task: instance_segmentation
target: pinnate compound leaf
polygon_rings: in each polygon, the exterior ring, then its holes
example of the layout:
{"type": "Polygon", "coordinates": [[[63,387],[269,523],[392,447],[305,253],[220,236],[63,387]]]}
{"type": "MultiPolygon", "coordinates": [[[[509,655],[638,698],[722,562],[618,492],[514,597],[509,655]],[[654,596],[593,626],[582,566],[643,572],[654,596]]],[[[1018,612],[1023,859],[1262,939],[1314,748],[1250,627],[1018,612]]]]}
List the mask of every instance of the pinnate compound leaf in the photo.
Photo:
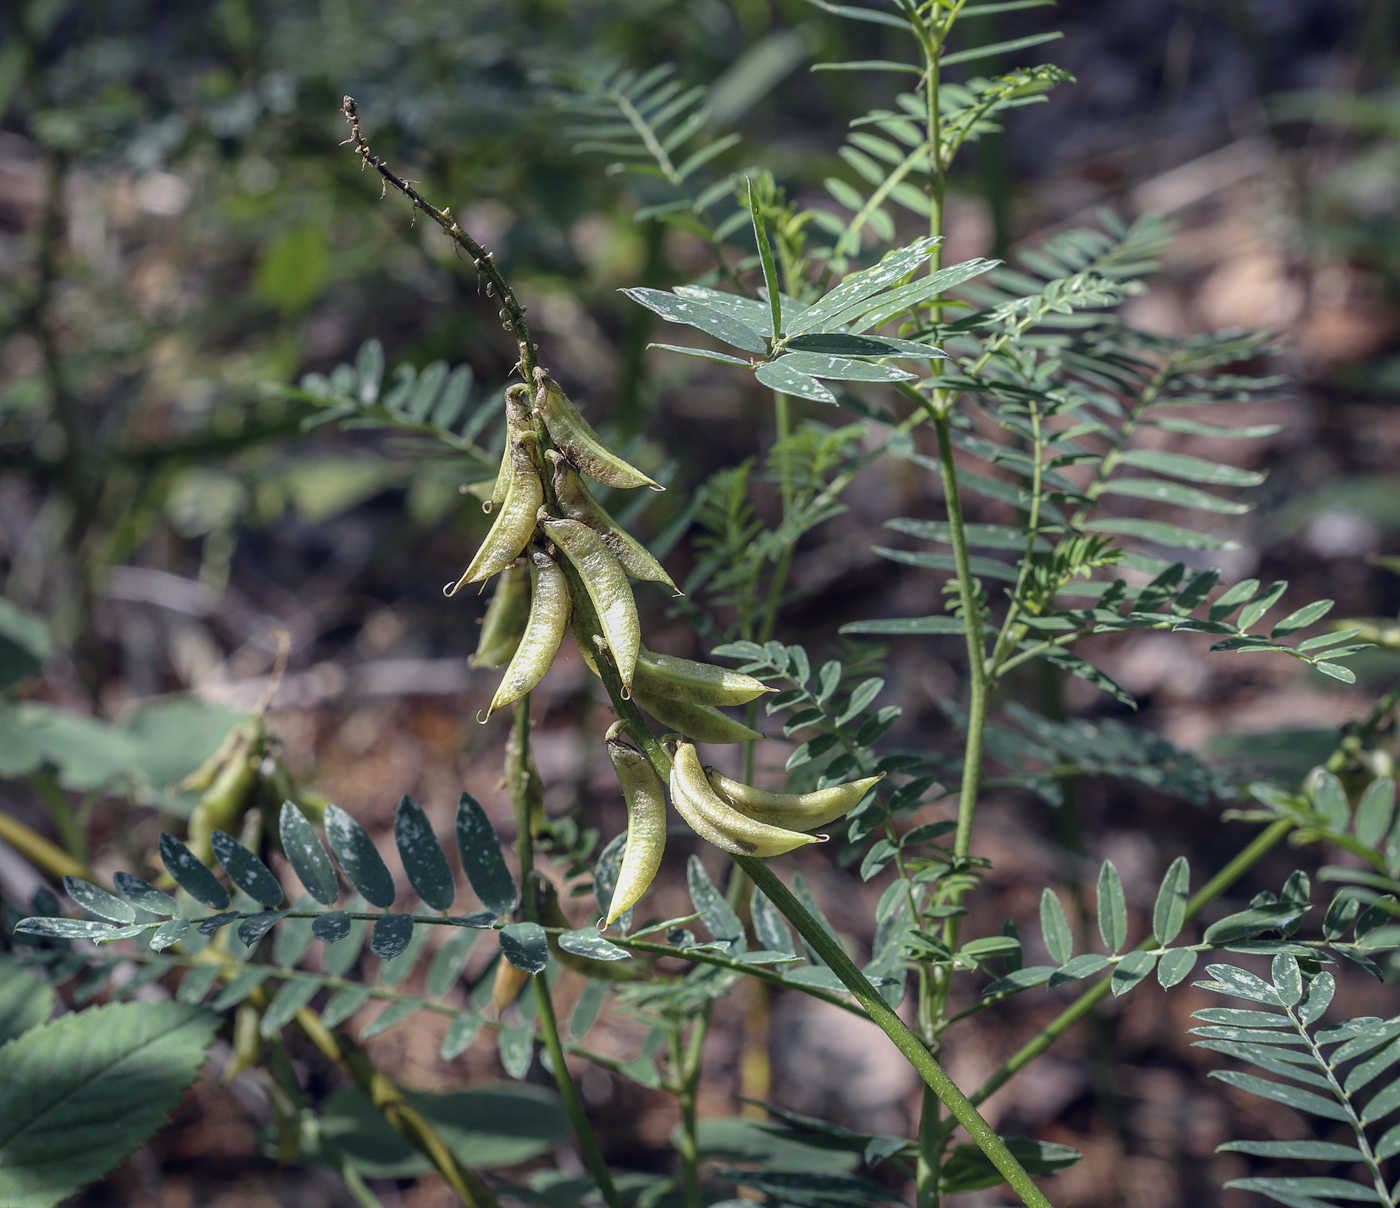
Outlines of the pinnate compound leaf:
{"type": "Polygon", "coordinates": [[[721,894],[717,891],[698,857],[692,855],[687,862],[687,883],[692,903],[701,920],[716,940],[727,942],[738,951],[743,951],[744,928],[739,917],[721,894]]]}
{"type": "Polygon", "coordinates": [[[549,956],[547,934],[537,923],[522,922],[508,925],[500,931],[501,950],[506,959],[514,966],[532,975],[542,972],[547,965],[549,956]]]}
{"type": "Polygon", "coordinates": [[[1111,861],[1104,861],[1098,879],[1097,909],[1100,934],[1106,947],[1112,952],[1117,952],[1127,940],[1127,905],[1119,874],[1111,861]]]}
{"type": "Polygon", "coordinates": [[[173,897],[145,881],[125,872],[119,871],[114,875],[114,883],[119,893],[135,906],[154,914],[162,916],[175,916],[179,909],[178,904],[173,897]]]}
{"type": "Polygon", "coordinates": [[[273,996],[263,1014],[259,1024],[260,1034],[265,1038],[270,1038],[278,1034],[296,1015],[303,1007],[307,1006],[320,987],[317,981],[306,977],[285,981],[273,996]]]}
{"type": "Polygon", "coordinates": [[[198,901],[218,910],[226,910],[232,900],[227,890],[210,869],[192,853],[186,845],[173,835],[162,832],[159,838],[159,851],[163,864],[177,884],[198,901]]]}
{"type": "Polygon", "coordinates": [[[784,358],[777,361],[763,363],[755,372],[756,380],[777,392],[834,405],[837,401],[835,395],[815,378],[786,364],[784,358]]]}
{"type": "Polygon", "coordinates": [[[1255,1156],[1282,1159],[1288,1158],[1308,1160],[1353,1162],[1364,1160],[1361,1152],[1355,1147],[1338,1143],[1312,1140],[1265,1141],[1242,1140],[1222,1144],[1217,1147],[1217,1151],[1246,1153],[1255,1156]]]}
{"type": "Polygon", "coordinates": [[[28,1032],[0,1050],[0,1186],[6,1208],[49,1208],[112,1168],[161,1127],[187,1087],[195,1080],[220,1019],[215,1013],[174,1001],[109,1004],[74,1012],[28,1032]]]}
{"type": "Polygon", "coordinates": [[[238,938],[247,946],[252,947],[266,935],[288,912],[287,910],[269,910],[252,915],[241,921],[237,929],[238,938]]]}
{"type": "Polygon", "coordinates": [[[1331,1119],[1348,1120],[1348,1110],[1336,1101],[1285,1083],[1271,1081],[1238,1071],[1210,1071],[1213,1077],[1263,1098],[1282,1103],[1297,1110],[1331,1119]]]}
{"type": "Polygon", "coordinates": [[[694,327],[730,345],[761,356],[767,352],[766,340],[742,319],[741,298],[732,306],[714,300],[704,301],[650,288],[636,287],[621,291],[633,300],[646,307],[668,322],[694,327]]]}
{"type": "Polygon", "coordinates": [[[499,839],[494,827],[479,802],[465,791],[461,796],[456,818],[456,839],[464,870],[475,894],[486,908],[503,917],[513,912],[518,899],[515,882],[503,858],[499,839]]]}
{"type": "Polygon", "coordinates": [[[211,837],[211,845],[215,856],[236,886],[262,905],[275,908],[285,900],[282,888],[266,865],[251,851],[226,832],[215,829],[211,837]]]}
{"type": "Polygon", "coordinates": [[[1060,968],[1048,979],[1048,987],[1052,988],[1093,975],[1111,964],[1106,957],[1093,953],[1086,953],[1075,957],[1060,968]]]}
{"type": "Polygon", "coordinates": [[[108,922],[124,925],[134,923],[137,915],[131,905],[88,881],[66,875],[63,879],[65,890],[73,900],[90,913],[108,922]]]}
{"type": "Polygon", "coordinates": [[[514,1079],[523,1080],[528,1074],[534,1057],[534,1020],[526,1021],[501,1028],[498,1034],[498,1052],[504,1071],[514,1079]]]}
{"type": "Polygon", "coordinates": [[[609,961],[618,961],[628,959],[630,955],[628,951],[602,937],[595,928],[589,927],[565,933],[558,937],[559,947],[565,951],[584,957],[609,961]]]}
{"type": "Polygon", "coordinates": [[[1189,863],[1185,857],[1177,857],[1169,867],[1160,886],[1153,910],[1153,936],[1162,944],[1170,943],[1180,932],[1185,920],[1186,907],[1189,895],[1189,863]]]}
{"type": "Polygon", "coordinates": [[[283,849],[297,876],[313,898],[323,905],[332,905],[340,894],[334,869],[329,856],[310,823],[292,801],[285,801],[282,807],[279,822],[279,833],[283,849]]]}
{"type": "Polygon", "coordinates": [[[399,804],[395,821],[395,836],[402,862],[411,883],[424,903],[436,910],[447,911],[455,898],[456,888],[451,868],[422,807],[410,796],[404,796],[399,804]]]}
{"type": "Polygon", "coordinates": [[[1395,803],[1395,781],[1389,777],[1381,777],[1371,782],[1363,794],[1356,810],[1355,831],[1358,840],[1370,847],[1376,847],[1389,830],[1395,803]]]}
{"type": "Polygon", "coordinates": [[[392,876],[367,832],[345,811],[330,803],[326,808],[325,819],[326,832],[331,848],[350,882],[369,904],[386,909],[393,905],[396,895],[392,876]]]}
{"type": "Polygon", "coordinates": [[[1111,989],[1115,997],[1125,994],[1137,985],[1152,972],[1157,962],[1156,954],[1143,951],[1131,951],[1124,956],[1115,969],[1111,979],[1111,989]]]}
{"type": "Polygon", "coordinates": [[[351,932],[352,920],[347,912],[338,910],[324,913],[313,920],[311,930],[313,938],[331,944],[343,939],[351,932]]]}
{"type": "Polygon", "coordinates": [[[1072,959],[1074,946],[1073,933],[1062,905],[1053,890],[1048,887],[1043,890],[1040,908],[1040,917],[1045,944],[1051,958],[1058,967],[1072,959]]]}
{"type": "Polygon", "coordinates": [[[385,961],[390,961],[406,950],[412,938],[414,929],[413,915],[405,914],[386,914],[376,919],[369,945],[371,952],[385,961]]]}
{"type": "MultiPolygon", "coordinates": [[[[965,1144],[954,1147],[943,1168],[942,1190],[948,1194],[977,1190],[996,1186],[1004,1182],[1004,1177],[976,1145],[965,1144]]],[[[1083,1155],[1073,1147],[1021,1136],[1009,1136],[1002,1139],[1012,1154],[1030,1174],[1048,1174],[1074,1166],[1083,1155]]]]}
{"type": "Polygon", "coordinates": [[[1190,975],[1196,964],[1199,954],[1190,948],[1178,948],[1163,954],[1158,962],[1157,975],[1160,986],[1168,989],[1178,984],[1190,975]]]}

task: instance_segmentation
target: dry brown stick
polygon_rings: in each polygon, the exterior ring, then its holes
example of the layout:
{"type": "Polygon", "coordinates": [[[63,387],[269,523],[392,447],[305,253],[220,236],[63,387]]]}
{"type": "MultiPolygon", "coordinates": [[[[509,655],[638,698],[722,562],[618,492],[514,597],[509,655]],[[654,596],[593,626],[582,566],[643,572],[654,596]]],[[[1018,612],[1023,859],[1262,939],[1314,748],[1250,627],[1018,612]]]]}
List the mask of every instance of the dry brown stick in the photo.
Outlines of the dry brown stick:
{"type": "Polygon", "coordinates": [[[487,295],[497,297],[501,303],[499,314],[504,329],[511,332],[520,348],[520,368],[525,382],[534,385],[535,350],[525,318],[526,307],[518,301],[513,291],[493,261],[493,255],[461,228],[449,210],[436,208],[416,190],[411,182],[396,175],[381,158],[373,154],[361,130],[358,107],[354,99],[348,95],[343,98],[342,109],[351,127],[351,136],[343,145],[351,145],[361,157],[362,165],[374,168],[386,184],[392,186],[409,198],[415,208],[428,215],[470,256],[477,271],[487,282],[487,295]]]}

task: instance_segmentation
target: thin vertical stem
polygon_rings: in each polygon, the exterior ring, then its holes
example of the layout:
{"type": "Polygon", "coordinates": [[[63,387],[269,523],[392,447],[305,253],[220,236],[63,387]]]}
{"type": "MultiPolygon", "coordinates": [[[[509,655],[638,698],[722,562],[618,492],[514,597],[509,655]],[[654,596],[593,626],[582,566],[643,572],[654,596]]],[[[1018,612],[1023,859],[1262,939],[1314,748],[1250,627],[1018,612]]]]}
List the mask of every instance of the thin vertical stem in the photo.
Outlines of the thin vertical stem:
{"type": "MultiPolygon", "coordinates": [[[[548,984],[542,973],[532,976],[538,1019],[546,1048],[550,1055],[553,1074],[585,1163],[601,1196],[609,1208],[625,1208],[587,1117],[585,1108],[567,1064],[548,984]]],[[[517,748],[519,773],[510,787],[517,828],[516,847],[521,869],[522,911],[527,921],[540,923],[534,869],[534,847],[528,794],[525,790],[523,770],[529,765],[529,693],[513,705],[513,738],[517,748]]]]}
{"type": "Polygon", "coordinates": [[[933,1055],[879,994],[834,938],[820,924],[761,859],[735,855],[734,860],[844,984],[915,1069],[926,1084],[989,1159],[1028,1208],[1053,1208],[1049,1202],[1001,1139],[942,1068],[933,1055]]]}

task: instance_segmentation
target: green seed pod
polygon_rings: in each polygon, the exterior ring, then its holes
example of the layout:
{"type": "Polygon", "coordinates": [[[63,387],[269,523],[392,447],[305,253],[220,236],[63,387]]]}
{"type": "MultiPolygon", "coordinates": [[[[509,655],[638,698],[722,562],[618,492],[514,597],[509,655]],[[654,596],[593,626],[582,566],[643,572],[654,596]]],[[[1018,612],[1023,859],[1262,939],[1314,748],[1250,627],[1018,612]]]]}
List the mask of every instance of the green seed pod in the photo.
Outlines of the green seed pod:
{"type": "Polygon", "coordinates": [[[532,434],[525,433],[511,445],[513,474],[504,503],[475,558],[457,582],[444,587],[444,594],[450,598],[466,584],[482,581],[502,571],[520,556],[535,531],[536,517],[544,498],[535,452],[536,441],[532,434]]]}
{"type": "Polygon", "coordinates": [[[728,778],[713,768],[707,767],[705,771],[710,784],[719,795],[741,812],[758,821],[795,830],[808,831],[836,820],[857,806],[873,786],[883,779],[883,774],[869,777],[803,794],[768,792],[728,778]]]}
{"type": "Polygon", "coordinates": [[[255,802],[257,785],[262,759],[262,744],[251,728],[241,729],[241,738],[230,748],[224,763],[208,788],[201,796],[191,814],[187,833],[190,849],[207,864],[213,864],[212,835],[215,829],[237,834],[245,814],[255,802]]]}
{"type": "Polygon", "coordinates": [[[513,472],[511,452],[512,445],[524,433],[533,429],[528,387],[521,382],[507,387],[505,392],[506,428],[506,438],[500,466],[490,499],[482,503],[482,510],[488,513],[503,503],[507,495],[513,472]]]}
{"type": "Polygon", "coordinates": [[[694,741],[712,744],[727,744],[761,740],[762,734],[713,707],[656,695],[641,689],[639,682],[633,689],[633,697],[638,706],[656,718],[666,729],[675,731],[694,741]]]}
{"type": "Polygon", "coordinates": [[[557,564],[546,553],[536,550],[531,553],[530,583],[531,599],[529,616],[524,633],[482,722],[498,709],[520,698],[533,689],[553,664],[571,617],[572,606],[565,576],[557,564]]]}
{"type": "Polygon", "coordinates": [[[551,438],[583,474],[607,485],[626,489],[647,486],[660,491],[663,487],[609,450],[559,386],[544,369],[536,369],[535,409],[543,420],[551,438]]]}
{"type": "Polygon", "coordinates": [[[622,741],[623,723],[617,722],[609,729],[607,739],[608,754],[617,774],[627,808],[628,822],[627,839],[617,881],[604,926],[609,926],[645,894],[655,876],[663,856],[666,834],[666,809],[665,788],[660,778],[644,754],[622,741]]]}
{"type": "Polygon", "coordinates": [[[598,534],[581,521],[552,518],[541,509],[538,519],[540,525],[565,554],[580,576],[595,611],[625,691],[630,692],[640,644],[640,626],[632,591],[622,567],[598,534]]]}
{"type": "Polygon", "coordinates": [[[774,690],[755,678],[728,668],[669,655],[655,653],[643,646],[639,652],[635,682],[638,691],[643,691],[649,696],[661,696],[691,704],[709,706],[732,706],[744,704],[774,690]]]}
{"type": "Polygon", "coordinates": [[[483,619],[477,650],[471,660],[472,667],[492,669],[506,665],[515,654],[527,622],[530,600],[530,576],[524,565],[512,564],[503,571],[494,594],[483,619]]]}
{"type": "Polygon", "coordinates": [[[553,485],[560,511],[564,517],[584,522],[597,531],[624,569],[635,578],[663,583],[677,595],[683,594],[660,564],[641,543],[624,531],[593,496],[566,458],[555,449],[546,454],[553,464],[553,485]]]}
{"type": "Polygon", "coordinates": [[[671,799],[677,810],[696,833],[716,846],[732,854],[770,858],[808,844],[825,840],[826,836],[815,836],[759,822],[741,813],[717,794],[706,777],[694,745],[683,740],[676,743],[670,777],[671,799]]]}

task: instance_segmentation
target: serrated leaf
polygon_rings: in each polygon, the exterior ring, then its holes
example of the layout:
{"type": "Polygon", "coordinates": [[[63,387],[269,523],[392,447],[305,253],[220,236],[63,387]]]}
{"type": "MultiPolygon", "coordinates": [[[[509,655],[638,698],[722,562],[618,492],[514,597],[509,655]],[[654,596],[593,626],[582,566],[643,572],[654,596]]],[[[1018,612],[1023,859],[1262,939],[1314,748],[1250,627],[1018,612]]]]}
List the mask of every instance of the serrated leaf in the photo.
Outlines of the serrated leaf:
{"type": "Polygon", "coordinates": [[[1105,945],[1111,953],[1116,953],[1127,941],[1127,905],[1119,874],[1111,861],[1105,861],[1101,867],[1097,889],[1097,913],[1100,934],[1105,945]]]}
{"type": "Polygon", "coordinates": [[[392,876],[367,832],[347,812],[330,803],[325,811],[325,827],[330,846],[350,882],[369,904],[385,909],[393,905],[396,893],[392,876]]]}
{"type": "Polygon", "coordinates": [[[1045,945],[1050,956],[1057,966],[1065,965],[1073,956],[1074,940],[1071,926],[1057,895],[1047,886],[1043,891],[1040,906],[1040,918],[1045,945]]]}
{"type": "Polygon", "coordinates": [[[0,959],[0,1046],[47,1021],[52,1015],[56,997],[54,990],[47,982],[15,964],[11,958],[0,959]]]}
{"type": "Polygon", "coordinates": [[[251,851],[226,832],[216,829],[211,834],[211,845],[214,855],[236,886],[262,905],[275,908],[281,905],[285,896],[281,886],[266,865],[251,851]]]}
{"type": "Polygon", "coordinates": [[[163,864],[177,884],[198,901],[218,910],[225,910],[230,904],[231,900],[227,890],[210,869],[192,853],[186,845],[174,836],[167,833],[161,833],[159,840],[159,851],[163,864]]]}
{"type": "Polygon", "coordinates": [[[309,894],[323,905],[332,905],[340,894],[334,869],[329,856],[310,823],[293,802],[287,800],[282,806],[279,821],[279,835],[284,851],[296,874],[309,894]]]}
{"type": "Polygon", "coordinates": [[[1190,868],[1185,856],[1175,859],[1169,867],[1159,888],[1153,911],[1153,936],[1163,945],[1170,943],[1180,932],[1184,922],[1189,893],[1190,868]]]}
{"type": "Polygon", "coordinates": [[[402,862],[410,882],[424,903],[436,910],[445,911],[450,909],[456,893],[455,880],[445,854],[422,807],[410,796],[405,795],[401,800],[395,817],[395,837],[402,862]]]}
{"type": "Polygon", "coordinates": [[[502,917],[510,915],[515,909],[518,899],[516,886],[502,854],[499,840],[494,827],[479,802],[468,793],[462,792],[456,817],[456,839],[464,870],[475,894],[487,909],[502,917]]]}
{"type": "Polygon", "coordinates": [[[196,1078],[219,1021],[217,1014],[178,1002],[135,1001],[76,1011],[28,1032],[0,1049],[0,1181],[6,1208],[50,1208],[116,1165],[168,1121],[168,1113],[196,1078]]]}
{"type": "Polygon", "coordinates": [[[549,962],[548,939],[542,927],[533,922],[522,922],[508,925],[500,931],[500,941],[502,954],[512,965],[532,975],[542,972],[549,962]]]}
{"type": "Polygon", "coordinates": [[[87,881],[73,876],[64,876],[63,883],[67,894],[84,909],[106,921],[120,925],[127,925],[135,922],[136,916],[132,906],[114,895],[87,881]]]}

